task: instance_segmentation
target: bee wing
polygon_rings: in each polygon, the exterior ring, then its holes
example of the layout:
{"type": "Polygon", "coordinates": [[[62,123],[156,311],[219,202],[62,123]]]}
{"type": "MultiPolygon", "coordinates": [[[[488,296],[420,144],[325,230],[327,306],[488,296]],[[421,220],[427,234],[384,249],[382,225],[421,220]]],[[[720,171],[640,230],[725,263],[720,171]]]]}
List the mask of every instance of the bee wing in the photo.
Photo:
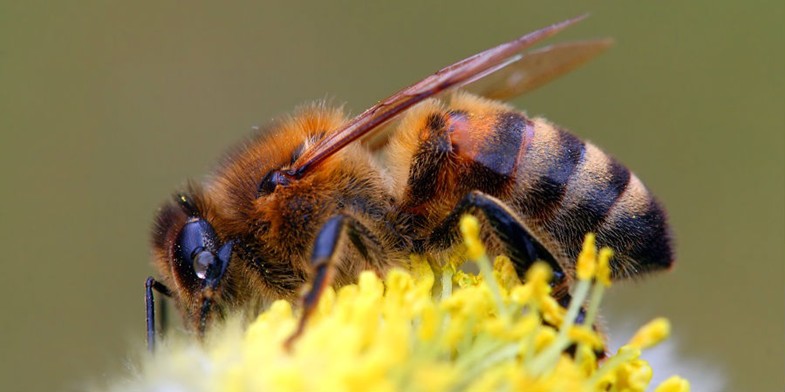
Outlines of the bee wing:
{"type": "Polygon", "coordinates": [[[538,30],[474,55],[442,69],[421,81],[401,90],[373,106],[346,123],[340,128],[315,144],[301,155],[287,172],[288,175],[298,178],[353,141],[379,128],[419,102],[450,89],[467,85],[518,61],[522,51],[543,40],[584,19],[588,15],[582,15],[538,30]]]}
{"type": "MultiPolygon", "coordinates": [[[[602,39],[572,42],[548,46],[515,56],[495,67],[486,75],[482,74],[475,78],[464,83],[461,88],[471,93],[491,99],[502,100],[508,100],[524,94],[537,88],[579,67],[603,52],[613,44],[613,39],[602,39]]],[[[389,138],[392,128],[389,124],[371,134],[367,134],[361,141],[373,151],[383,148],[389,138]]]]}
{"type": "Polygon", "coordinates": [[[468,83],[463,87],[466,91],[492,99],[503,100],[508,100],[533,90],[579,67],[603,52],[613,44],[613,39],[586,40],[552,45],[525,53],[512,61],[499,70],[473,82],[468,83]]]}

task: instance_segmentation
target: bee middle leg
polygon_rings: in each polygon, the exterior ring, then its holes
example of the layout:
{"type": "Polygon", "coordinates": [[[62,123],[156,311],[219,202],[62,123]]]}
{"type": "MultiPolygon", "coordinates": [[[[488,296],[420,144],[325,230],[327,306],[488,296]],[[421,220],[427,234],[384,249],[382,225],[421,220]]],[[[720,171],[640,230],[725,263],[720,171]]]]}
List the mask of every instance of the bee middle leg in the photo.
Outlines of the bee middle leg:
{"type": "Polygon", "coordinates": [[[325,289],[330,285],[338,263],[341,251],[347,244],[348,239],[362,256],[369,260],[379,262],[382,255],[380,243],[370,230],[353,217],[343,214],[331,217],[322,227],[316,237],[311,258],[311,266],[314,272],[311,281],[311,286],[302,298],[301,309],[302,313],[296,330],[284,343],[285,350],[290,350],[292,345],[303,332],[306,324],[315,309],[325,289]]]}
{"type": "Polygon", "coordinates": [[[534,238],[514,212],[501,201],[487,194],[476,190],[468,193],[456,206],[453,210],[437,227],[426,240],[427,248],[447,249],[459,240],[459,225],[460,219],[463,215],[481,213],[497,236],[506,247],[507,254],[513,262],[518,275],[522,277],[528,268],[537,260],[546,261],[554,271],[554,285],[560,285],[564,279],[564,274],[561,268],[552,255],[534,238]]]}

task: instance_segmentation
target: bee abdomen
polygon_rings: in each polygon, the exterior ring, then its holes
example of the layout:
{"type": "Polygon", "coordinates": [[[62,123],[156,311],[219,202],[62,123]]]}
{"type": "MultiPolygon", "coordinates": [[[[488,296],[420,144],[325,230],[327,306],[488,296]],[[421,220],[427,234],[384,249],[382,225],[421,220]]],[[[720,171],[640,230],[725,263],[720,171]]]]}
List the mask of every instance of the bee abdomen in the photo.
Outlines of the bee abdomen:
{"type": "Polygon", "coordinates": [[[614,204],[600,227],[596,230],[598,245],[612,247],[615,251],[614,261],[612,265],[615,277],[623,277],[636,275],[641,273],[670,267],[673,262],[673,254],[670,231],[664,210],[635,175],[631,174],[630,182],[625,191],[614,204]]]}
{"type": "Polygon", "coordinates": [[[612,247],[616,253],[613,265],[615,277],[632,275],[643,271],[665,268],[672,263],[672,255],[669,232],[664,212],[641,182],[627,168],[595,146],[551,125],[544,120],[535,119],[535,135],[523,153],[521,168],[519,172],[522,195],[517,201],[528,220],[539,226],[552,248],[551,252],[572,262],[576,258],[586,233],[595,232],[599,245],[612,247]]]}
{"type": "Polygon", "coordinates": [[[570,133],[557,129],[542,119],[533,119],[532,124],[534,128],[532,140],[528,142],[522,150],[521,162],[518,173],[519,190],[523,192],[517,197],[516,202],[526,215],[539,220],[548,220],[557,213],[567,192],[569,180],[575,174],[584,158],[587,144],[570,133]]]}
{"type": "Polygon", "coordinates": [[[562,246],[566,257],[574,261],[582,241],[587,232],[597,232],[606,220],[610,211],[624,193],[629,183],[631,175],[628,169],[612,158],[608,156],[592,144],[587,142],[583,159],[574,171],[572,177],[567,181],[558,211],[544,222],[547,228],[562,246]]]}

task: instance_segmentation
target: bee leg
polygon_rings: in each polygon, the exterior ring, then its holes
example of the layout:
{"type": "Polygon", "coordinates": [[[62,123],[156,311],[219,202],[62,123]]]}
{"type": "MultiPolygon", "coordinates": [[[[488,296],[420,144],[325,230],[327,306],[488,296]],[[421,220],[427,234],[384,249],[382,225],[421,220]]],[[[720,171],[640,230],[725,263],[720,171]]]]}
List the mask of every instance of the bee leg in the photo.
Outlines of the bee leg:
{"type": "MultiPolygon", "coordinates": [[[[171,297],[171,291],[163,284],[157,281],[152,277],[148,277],[145,283],[146,324],[147,340],[148,352],[154,353],[156,336],[155,315],[155,303],[153,291],[154,290],[167,297],[171,297]]],[[[162,301],[161,306],[161,327],[162,331],[165,330],[167,321],[164,303],[162,301]]]]}
{"type": "MultiPolygon", "coordinates": [[[[486,219],[488,223],[507,248],[507,252],[515,266],[518,276],[522,277],[528,268],[538,259],[549,263],[554,273],[552,296],[565,308],[569,306],[572,299],[569,293],[569,288],[563,271],[550,253],[533,237],[514,213],[501,201],[480,191],[472,191],[463,198],[449,215],[434,231],[428,239],[428,245],[438,248],[446,248],[459,240],[458,229],[460,218],[466,214],[481,213],[486,219]]],[[[582,305],[576,318],[576,324],[581,325],[585,323],[586,310],[582,305]]],[[[575,347],[570,347],[565,351],[574,357],[575,347]]],[[[594,353],[601,357],[605,356],[604,349],[594,353]]],[[[593,325],[593,330],[600,330],[597,326],[593,325]]]]}
{"type": "MultiPolygon", "coordinates": [[[[586,310],[586,306],[581,306],[575,320],[575,325],[585,325],[586,310]]],[[[560,306],[566,309],[570,306],[570,302],[572,301],[572,297],[567,293],[562,296],[556,298],[560,306]]],[[[602,348],[594,350],[595,357],[599,360],[605,359],[608,355],[606,351],[606,347],[602,347],[602,348]]],[[[606,342],[607,340],[599,324],[599,321],[595,321],[595,323],[591,326],[592,330],[598,333],[602,338],[603,342],[606,342]]],[[[577,349],[577,344],[572,344],[566,348],[564,352],[575,358],[575,353],[577,349]]],[[[556,325],[545,322],[556,329],[560,326],[556,325]]]]}
{"type": "Polygon", "coordinates": [[[323,225],[316,238],[310,262],[314,272],[311,282],[311,286],[302,298],[301,308],[302,312],[297,328],[293,334],[284,342],[284,346],[287,351],[291,350],[292,345],[303,332],[306,324],[316,307],[324,291],[331,283],[340,251],[348,239],[366,259],[372,260],[381,257],[380,245],[371,232],[353,217],[345,215],[337,215],[332,217],[323,225]]]}
{"type": "Polygon", "coordinates": [[[446,249],[459,240],[459,234],[458,227],[461,216],[468,214],[482,213],[497,236],[506,246],[508,255],[513,262],[518,275],[522,277],[528,268],[537,260],[546,261],[554,271],[554,285],[561,286],[564,280],[564,275],[563,271],[552,255],[534,238],[513,211],[501,201],[480,191],[475,190],[468,193],[456,206],[453,210],[432,233],[427,240],[427,246],[439,249],[446,249]]]}

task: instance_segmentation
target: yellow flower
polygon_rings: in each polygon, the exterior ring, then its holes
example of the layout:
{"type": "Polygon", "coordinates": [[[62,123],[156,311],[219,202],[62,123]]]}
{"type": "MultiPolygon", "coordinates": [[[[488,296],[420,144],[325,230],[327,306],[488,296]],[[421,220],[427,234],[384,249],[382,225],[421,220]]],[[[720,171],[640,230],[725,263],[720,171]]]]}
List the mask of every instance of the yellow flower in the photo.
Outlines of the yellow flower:
{"type": "Polygon", "coordinates": [[[690,392],[690,386],[687,380],[677,376],[672,376],[659,385],[655,390],[655,392],[690,392]]]}
{"type": "Polygon", "coordinates": [[[639,329],[630,341],[628,345],[644,349],[649,348],[659,343],[665,339],[670,335],[670,322],[664,318],[658,318],[651,321],[639,329]]]}
{"type": "MultiPolygon", "coordinates": [[[[505,390],[549,391],[642,391],[648,386],[653,370],[640,356],[640,351],[667,337],[670,326],[660,318],[647,325],[618,353],[602,361],[595,356],[604,349],[603,338],[591,327],[593,320],[577,326],[575,320],[583,302],[598,303],[605,284],[609,283],[608,250],[596,250],[593,237],[587,237],[579,259],[578,278],[569,308],[564,310],[552,296],[549,284],[552,273],[546,264],[536,263],[520,283],[508,257],[498,257],[492,264],[481,244],[477,219],[470,218],[460,221],[469,258],[479,266],[479,274],[463,272],[453,260],[442,263],[413,255],[408,270],[394,269],[381,278],[370,272],[361,273],[356,284],[326,290],[304,332],[287,352],[282,345],[296,327],[299,316],[286,301],[276,301],[244,329],[239,322],[229,322],[219,329],[212,329],[205,342],[166,342],[155,355],[145,360],[137,377],[113,390],[258,391],[482,391],[505,390]]],[[[659,392],[688,392],[689,383],[674,377],[658,387],[659,392]]]]}
{"type": "Polygon", "coordinates": [[[552,276],[552,272],[546,263],[535,263],[527,272],[525,277],[526,281],[532,287],[534,297],[540,300],[546,297],[550,298],[551,288],[549,284],[552,276]]]}
{"type": "Polygon", "coordinates": [[[595,236],[592,232],[586,235],[582,250],[579,255],[576,264],[576,274],[579,280],[590,280],[594,277],[596,269],[597,259],[596,254],[597,252],[595,244],[595,236]]]}
{"type": "Polygon", "coordinates": [[[587,346],[595,350],[601,350],[604,348],[604,344],[602,340],[596,332],[592,331],[590,327],[582,326],[573,326],[568,332],[569,338],[573,341],[587,346]]]}
{"type": "Polygon", "coordinates": [[[602,248],[599,254],[597,266],[596,277],[598,281],[606,287],[609,287],[611,284],[611,277],[610,260],[613,255],[613,251],[609,248],[602,248]]]}
{"type": "Polygon", "coordinates": [[[479,236],[479,222],[474,216],[469,215],[462,217],[460,224],[460,230],[464,237],[464,242],[466,246],[469,259],[477,260],[485,254],[485,250],[479,236]]]}
{"type": "Polygon", "coordinates": [[[638,391],[642,392],[645,391],[652,377],[652,370],[646,361],[636,359],[623,364],[617,369],[616,373],[617,381],[615,387],[619,390],[638,391]]]}
{"type": "Polygon", "coordinates": [[[519,285],[520,281],[512,262],[507,256],[497,256],[494,260],[493,266],[494,270],[494,274],[501,287],[507,292],[518,285],[519,285]]]}

